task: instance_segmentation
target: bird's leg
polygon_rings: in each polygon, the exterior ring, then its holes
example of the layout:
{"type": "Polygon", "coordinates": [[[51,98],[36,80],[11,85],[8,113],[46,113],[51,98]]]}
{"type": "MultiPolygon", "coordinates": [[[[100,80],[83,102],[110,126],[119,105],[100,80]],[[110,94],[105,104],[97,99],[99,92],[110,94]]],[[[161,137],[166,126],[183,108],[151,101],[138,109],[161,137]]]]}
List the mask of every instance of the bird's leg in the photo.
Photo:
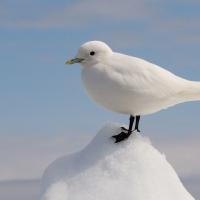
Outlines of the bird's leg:
{"type": "MultiPolygon", "coordinates": [[[[129,132],[126,133],[122,131],[120,134],[112,136],[116,141],[114,142],[117,143],[123,141],[123,140],[128,138],[132,133],[133,132],[132,129],[134,121],[134,116],[131,115],[130,117],[129,128],[127,131],[129,132]]],[[[123,130],[125,130],[124,128],[123,130]]]]}
{"type": "Polygon", "coordinates": [[[128,134],[131,135],[132,131],[133,124],[134,122],[134,118],[135,120],[134,116],[130,115],[130,119],[129,124],[128,134]]]}
{"type": "Polygon", "coordinates": [[[135,129],[133,130],[137,130],[135,131],[140,132],[139,127],[140,116],[136,116],[136,118],[135,129]]]}

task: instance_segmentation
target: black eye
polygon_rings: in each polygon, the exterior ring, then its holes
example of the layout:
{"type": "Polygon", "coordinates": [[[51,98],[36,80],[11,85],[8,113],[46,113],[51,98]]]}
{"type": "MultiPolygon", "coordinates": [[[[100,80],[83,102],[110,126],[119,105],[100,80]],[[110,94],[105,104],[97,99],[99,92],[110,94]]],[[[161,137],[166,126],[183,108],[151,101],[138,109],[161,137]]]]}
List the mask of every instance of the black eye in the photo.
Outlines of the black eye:
{"type": "Polygon", "coordinates": [[[92,51],[90,53],[91,56],[95,55],[95,53],[96,52],[92,51]]]}

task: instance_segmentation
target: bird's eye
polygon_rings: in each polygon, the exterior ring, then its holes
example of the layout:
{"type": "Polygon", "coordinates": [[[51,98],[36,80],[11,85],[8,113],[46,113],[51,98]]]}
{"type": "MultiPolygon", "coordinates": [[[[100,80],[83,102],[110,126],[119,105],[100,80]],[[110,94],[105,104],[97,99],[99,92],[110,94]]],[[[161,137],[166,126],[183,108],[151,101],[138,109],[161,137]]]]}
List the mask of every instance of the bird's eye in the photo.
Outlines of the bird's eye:
{"type": "Polygon", "coordinates": [[[95,55],[95,53],[96,52],[92,51],[90,53],[91,56],[95,55]]]}

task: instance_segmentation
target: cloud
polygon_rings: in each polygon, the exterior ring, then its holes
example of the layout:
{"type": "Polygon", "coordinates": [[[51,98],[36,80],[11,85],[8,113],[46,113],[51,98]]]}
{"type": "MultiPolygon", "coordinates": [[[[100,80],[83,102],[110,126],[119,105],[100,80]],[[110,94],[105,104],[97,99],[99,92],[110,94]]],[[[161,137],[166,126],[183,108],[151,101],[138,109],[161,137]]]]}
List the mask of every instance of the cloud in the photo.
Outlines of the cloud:
{"type": "Polygon", "coordinates": [[[161,30],[166,31],[169,25],[172,28],[193,26],[198,25],[199,19],[197,16],[190,11],[190,6],[187,10],[189,17],[185,17],[183,12],[183,16],[179,16],[180,12],[176,12],[176,6],[183,7],[191,4],[194,8],[200,5],[195,1],[170,1],[166,2],[141,0],[142,1],[132,0],[112,0],[108,1],[104,0],[100,1],[92,0],[75,1],[68,3],[48,3],[48,4],[37,1],[33,2],[29,1],[27,2],[22,0],[17,4],[2,4],[0,8],[1,13],[0,26],[4,27],[23,28],[79,28],[104,24],[114,25],[115,23],[123,25],[123,23],[127,23],[131,26],[138,22],[150,28],[152,24],[159,26],[161,30]],[[15,11],[12,7],[16,7],[15,11]]]}
{"type": "Polygon", "coordinates": [[[188,191],[192,192],[191,193],[195,198],[196,199],[200,199],[200,192],[199,188],[200,182],[200,176],[190,176],[192,177],[188,177],[182,178],[182,180],[184,184],[188,190],[188,191]]]}
{"type": "Polygon", "coordinates": [[[0,27],[24,29],[34,28],[35,29],[70,29],[91,32],[90,38],[99,39],[110,42],[115,46],[119,48],[144,47],[148,47],[148,45],[155,49],[171,51],[176,44],[178,47],[199,46],[200,42],[199,35],[200,30],[199,26],[200,22],[198,13],[193,13],[191,9],[200,6],[199,2],[185,0],[182,4],[179,0],[166,2],[154,0],[150,2],[146,0],[137,1],[125,0],[126,1],[119,0],[115,1],[115,0],[108,1],[104,0],[100,1],[91,0],[75,1],[66,3],[48,4],[37,1],[31,3],[20,0],[20,6],[17,6],[17,11],[11,9],[11,5],[1,5],[0,9],[1,13],[0,23],[0,27]],[[183,7],[183,11],[179,10],[183,7]]]}
{"type": "Polygon", "coordinates": [[[8,181],[0,182],[0,199],[5,200],[37,200],[39,199],[40,181],[38,180],[11,180],[13,181],[8,181]]]}
{"type": "Polygon", "coordinates": [[[44,170],[49,163],[56,158],[68,153],[75,151],[83,147],[88,141],[91,135],[87,134],[83,134],[74,133],[72,134],[68,133],[64,133],[52,135],[44,135],[34,134],[36,135],[31,134],[31,135],[27,133],[27,135],[1,135],[0,145],[2,150],[0,153],[1,164],[0,167],[0,181],[6,180],[21,179],[31,179],[40,178],[44,170]]]}
{"type": "MultiPolygon", "coordinates": [[[[61,8],[57,8],[47,11],[45,10],[44,14],[38,19],[32,16],[27,16],[27,18],[20,19],[16,20],[9,20],[9,18],[5,16],[5,19],[0,21],[1,26],[16,27],[21,28],[50,28],[77,27],[81,27],[93,24],[97,24],[101,22],[107,23],[116,22],[127,20],[133,21],[134,19],[143,18],[151,12],[151,8],[145,0],[141,1],[133,1],[129,0],[121,1],[120,0],[116,1],[113,0],[109,1],[104,0],[100,1],[85,0],[83,1],[75,1],[74,3],[65,5],[64,8],[60,7],[61,8]]],[[[32,15],[36,15],[33,12],[32,15]]],[[[11,15],[13,13],[8,13],[11,15]]]]}
{"type": "Polygon", "coordinates": [[[173,137],[169,138],[162,138],[162,140],[156,140],[155,138],[156,143],[161,151],[164,152],[167,158],[172,165],[176,170],[178,172],[179,176],[186,178],[195,176],[200,177],[200,170],[199,172],[200,167],[200,163],[196,158],[196,156],[200,154],[199,142],[200,138],[196,136],[192,137],[189,136],[189,135],[184,138],[173,137]]]}
{"type": "Polygon", "coordinates": [[[94,38],[93,38],[90,40],[97,38],[99,39],[97,40],[101,40],[107,43],[111,46],[112,46],[113,50],[117,50],[116,51],[123,49],[126,49],[131,47],[136,49],[142,46],[144,46],[145,42],[143,39],[144,38],[140,35],[139,35],[138,31],[134,30],[130,30],[126,29],[128,30],[108,30],[110,31],[102,30],[95,34],[94,38]],[[123,39],[124,38],[126,39],[123,39]]]}

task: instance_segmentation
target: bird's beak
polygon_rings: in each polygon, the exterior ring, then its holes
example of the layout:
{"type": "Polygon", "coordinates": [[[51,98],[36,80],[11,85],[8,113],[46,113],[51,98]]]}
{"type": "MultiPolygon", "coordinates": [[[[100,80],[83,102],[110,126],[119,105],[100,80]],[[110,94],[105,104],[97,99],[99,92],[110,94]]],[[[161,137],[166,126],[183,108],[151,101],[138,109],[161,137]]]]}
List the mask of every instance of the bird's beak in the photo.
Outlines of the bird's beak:
{"type": "Polygon", "coordinates": [[[84,59],[82,58],[73,58],[75,59],[71,59],[65,62],[65,64],[73,64],[82,62],[84,59]]]}

